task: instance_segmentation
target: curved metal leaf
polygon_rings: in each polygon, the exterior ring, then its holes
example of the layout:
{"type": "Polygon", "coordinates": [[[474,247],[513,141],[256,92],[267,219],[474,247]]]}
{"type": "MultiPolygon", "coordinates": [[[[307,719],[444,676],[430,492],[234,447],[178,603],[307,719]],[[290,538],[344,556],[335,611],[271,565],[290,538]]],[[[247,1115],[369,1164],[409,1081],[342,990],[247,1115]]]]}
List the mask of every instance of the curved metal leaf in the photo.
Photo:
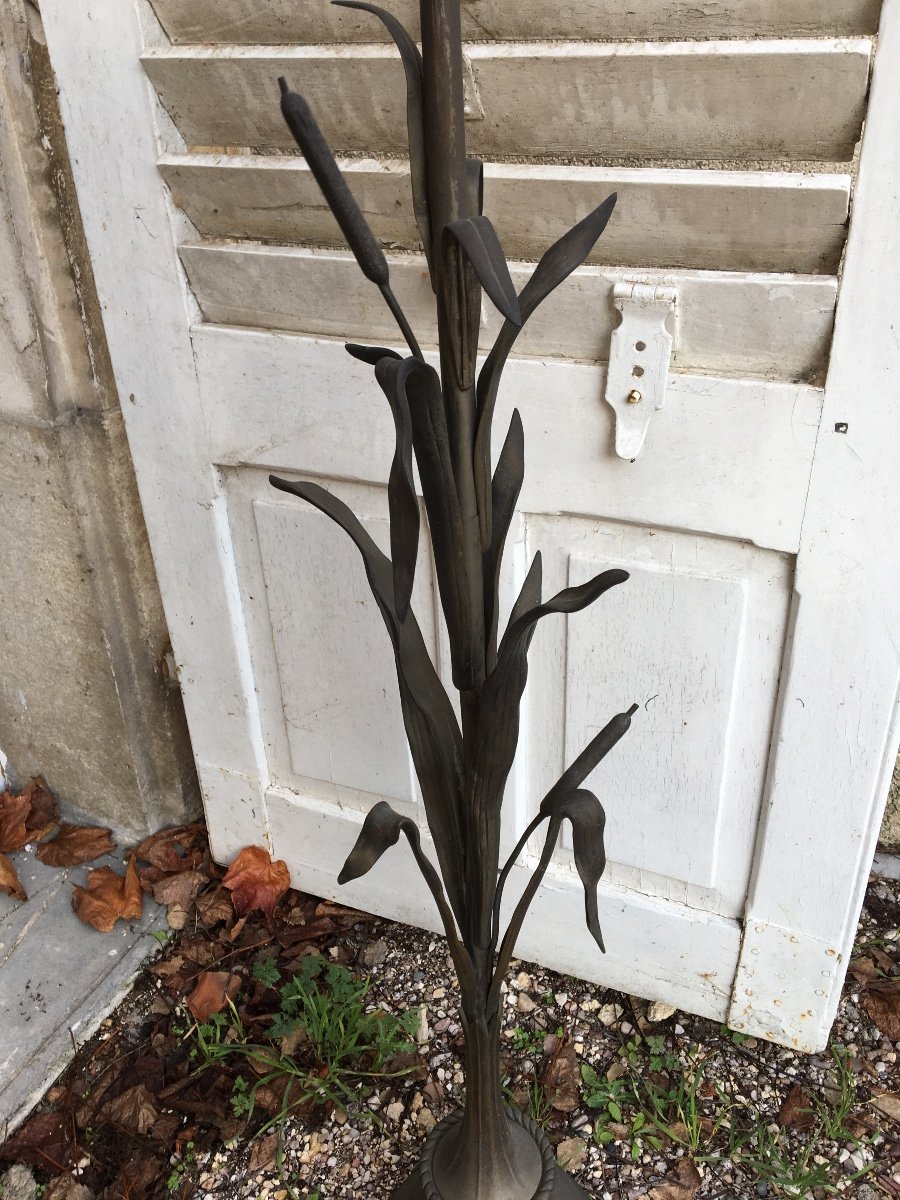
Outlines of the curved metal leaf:
{"type": "Polygon", "coordinates": [[[471,809],[466,827],[473,829],[488,863],[496,862],[499,855],[500,812],[505,784],[515,756],[518,740],[521,700],[528,677],[528,649],[537,623],[543,616],[555,613],[574,613],[588,606],[606,591],[627,579],[628,573],[620,569],[610,569],[581,586],[565,589],[543,604],[532,604],[540,589],[540,558],[537,554],[524,584],[499,650],[497,664],[487,677],[481,693],[473,761],[479,765],[470,789],[471,809]]]}
{"type": "Polygon", "coordinates": [[[485,626],[487,637],[487,666],[489,671],[495,663],[498,629],[500,572],[505,544],[524,476],[524,433],[520,414],[517,408],[513,413],[492,481],[492,502],[494,517],[490,544],[485,556],[485,626]]]}
{"type": "Polygon", "coordinates": [[[477,385],[478,412],[474,456],[476,489],[481,523],[482,548],[486,549],[490,541],[491,503],[490,479],[491,461],[491,426],[502,371],[522,327],[542,301],[583,262],[606,227],[614,209],[617,197],[614,192],[596,209],[564,235],[545,252],[518,298],[521,315],[520,322],[505,322],[480,372],[477,385]]]}
{"type": "Polygon", "coordinates": [[[387,802],[382,801],[374,805],[366,815],[362,829],[352,850],[338,876],[338,884],[343,885],[367,874],[386,850],[397,843],[405,823],[412,824],[408,818],[404,818],[395,812],[387,802]]]}
{"type": "Polygon", "coordinates": [[[394,350],[383,347],[372,347],[351,343],[345,343],[345,349],[353,358],[373,366],[384,358],[388,358],[402,361],[403,356],[394,350]]]}
{"type": "Polygon", "coordinates": [[[590,742],[583,752],[578,756],[547,794],[543,803],[545,805],[554,803],[559,796],[570,793],[579,786],[626,733],[630,728],[632,716],[640,706],[633,704],[628,710],[613,717],[607,724],[590,742]]]}
{"type": "Polygon", "coordinates": [[[482,215],[483,211],[484,175],[484,164],[480,159],[469,157],[466,161],[466,167],[471,211],[475,215],[482,215]]]}
{"type": "Polygon", "coordinates": [[[269,481],[275,488],[300,497],[327,515],[347,533],[360,551],[368,581],[390,636],[395,657],[404,724],[449,899],[458,920],[463,910],[463,845],[460,820],[460,799],[462,787],[462,737],[453,707],[433,665],[413,611],[401,622],[395,609],[392,565],[347,505],[319,485],[306,481],[289,481],[270,474],[269,481]]]}
{"type": "Polygon", "coordinates": [[[408,611],[414,580],[418,548],[420,517],[419,504],[414,481],[412,458],[413,447],[411,418],[404,386],[398,386],[398,377],[403,362],[390,357],[384,357],[375,365],[375,376],[389,402],[394,420],[396,437],[395,450],[388,481],[388,494],[390,517],[390,531],[395,607],[398,619],[404,621],[408,611]]]}
{"type": "Polygon", "coordinates": [[[605,948],[599,924],[597,896],[597,886],[606,865],[606,856],[604,842],[605,813],[600,802],[594,794],[584,788],[556,796],[553,800],[545,799],[541,807],[541,813],[555,823],[567,818],[572,824],[574,861],[584,887],[587,926],[602,952],[605,948]]]}
{"type": "Polygon", "coordinates": [[[515,326],[521,324],[522,319],[518,298],[499,239],[489,219],[482,215],[460,218],[448,224],[445,230],[445,237],[452,237],[464,251],[486,293],[500,313],[515,326]]]}
{"type": "Polygon", "coordinates": [[[430,217],[427,197],[426,162],[423,107],[423,70],[422,57],[416,44],[403,25],[390,13],[375,5],[354,0],[331,0],[336,6],[366,11],[378,17],[387,28],[399,51],[406,75],[407,93],[407,123],[413,208],[424,246],[426,257],[430,265],[432,249],[430,217]]]}

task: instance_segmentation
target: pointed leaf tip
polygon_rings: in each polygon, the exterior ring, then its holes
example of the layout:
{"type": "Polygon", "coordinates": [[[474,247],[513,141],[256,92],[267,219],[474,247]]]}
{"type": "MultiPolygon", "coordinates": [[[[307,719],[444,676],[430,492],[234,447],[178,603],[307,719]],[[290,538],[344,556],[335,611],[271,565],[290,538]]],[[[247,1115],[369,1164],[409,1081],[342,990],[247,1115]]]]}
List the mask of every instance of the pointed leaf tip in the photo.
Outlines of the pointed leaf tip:
{"type": "Polygon", "coordinates": [[[277,81],[282,95],[287,94],[290,90],[287,82],[285,76],[280,76],[277,81]]]}

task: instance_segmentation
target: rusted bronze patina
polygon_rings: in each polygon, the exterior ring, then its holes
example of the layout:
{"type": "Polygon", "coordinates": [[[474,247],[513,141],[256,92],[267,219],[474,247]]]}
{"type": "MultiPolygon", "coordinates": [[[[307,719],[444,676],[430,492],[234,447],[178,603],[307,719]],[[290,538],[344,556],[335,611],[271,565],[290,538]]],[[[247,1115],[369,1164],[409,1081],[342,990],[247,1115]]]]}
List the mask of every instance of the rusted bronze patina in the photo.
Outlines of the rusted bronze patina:
{"type": "Polygon", "coordinates": [[[459,0],[421,0],[422,52],[394,17],[373,5],[342,0],[342,6],[365,10],[383,21],[398,47],[405,72],[413,204],[435,293],[439,336],[439,371],[427,361],[390,287],[388,262],[355,202],[306,102],[281,80],[283,114],[363,272],[383,293],[411,353],[348,344],[349,354],[371,365],[392,412],[397,440],[389,477],[390,558],[381,552],[346,504],[317,484],[270,477],[273,485],[310,503],[332,518],[355,541],[393,646],[406,732],[420,784],[438,868],[425,855],[417,825],[380,802],[370,811],[339,878],[344,883],[365,873],[404,834],[438,907],[459,979],[466,1044],[466,1108],[440,1124],[428,1138],[418,1171],[395,1194],[395,1200],[524,1200],[585,1195],[557,1166],[540,1128],[504,1104],[499,1065],[501,987],[524,917],[551,860],[563,821],[572,823],[575,864],[584,885],[587,926],[602,951],[596,888],[605,865],[603,808],[582,783],[627,730],[636,707],[612,718],[551,789],[505,865],[500,867],[500,817],[504,788],[515,756],[530,641],[542,616],[577,613],[628,576],[616,568],[542,601],[540,554],[534,560],[500,637],[499,566],[525,471],[523,426],[515,410],[493,473],[491,469],[491,426],[501,373],[521,327],[540,304],[587,256],[611,217],[616,198],[613,194],[547,251],[518,296],[494,228],[482,211],[482,163],[466,154],[459,0]],[[436,672],[410,604],[419,542],[420,507],[412,470],[416,459],[451,652],[453,683],[459,694],[461,722],[436,672]],[[505,930],[500,916],[503,887],[526,842],[546,822],[543,854],[505,930]],[[482,289],[506,320],[479,373],[476,361],[482,289]]]}

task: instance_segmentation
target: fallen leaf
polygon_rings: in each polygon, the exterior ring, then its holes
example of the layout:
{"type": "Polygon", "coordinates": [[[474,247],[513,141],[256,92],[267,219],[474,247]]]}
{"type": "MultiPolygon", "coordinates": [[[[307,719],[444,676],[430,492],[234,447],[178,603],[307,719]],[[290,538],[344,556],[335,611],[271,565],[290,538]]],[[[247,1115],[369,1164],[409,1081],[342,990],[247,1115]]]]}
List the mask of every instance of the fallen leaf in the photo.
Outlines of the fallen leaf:
{"type": "Polygon", "coordinates": [[[152,865],[166,872],[177,872],[196,868],[202,860],[202,850],[196,849],[196,843],[203,833],[203,826],[195,823],[163,829],[145,839],[136,847],[134,854],[138,860],[148,862],[152,865]]]}
{"type": "Polygon", "coordinates": [[[43,1200],[94,1200],[94,1193],[70,1174],[64,1174],[51,1181],[43,1195],[43,1200]]]}
{"type": "Polygon", "coordinates": [[[689,1157],[684,1157],[679,1160],[674,1172],[661,1184],[651,1189],[648,1195],[648,1200],[693,1200],[702,1183],[701,1177],[693,1161],[689,1157]]]}
{"type": "Polygon", "coordinates": [[[99,1112],[109,1121],[127,1131],[144,1134],[151,1130],[160,1115],[153,1096],[144,1084],[137,1084],[102,1106],[99,1112]]]}
{"type": "Polygon", "coordinates": [[[42,777],[35,777],[30,782],[22,794],[28,798],[30,806],[29,814],[26,820],[26,830],[30,840],[39,841],[50,833],[59,821],[58,807],[54,797],[47,787],[42,777]]]}
{"type": "Polygon", "coordinates": [[[900,1093],[884,1093],[873,1098],[870,1102],[872,1107],[884,1115],[896,1122],[900,1123],[900,1093]]]}
{"type": "Polygon", "coordinates": [[[581,1083],[579,1066],[574,1044],[570,1039],[559,1039],[543,1072],[541,1080],[548,1103],[556,1110],[562,1112],[571,1112],[579,1107],[581,1096],[581,1083]]]}
{"type": "Polygon", "coordinates": [[[19,880],[11,861],[4,852],[0,852],[0,893],[10,895],[21,901],[27,900],[27,893],[19,880]]]}
{"type": "Polygon", "coordinates": [[[564,1170],[572,1172],[579,1168],[587,1155],[587,1144],[582,1137],[571,1137],[561,1142],[556,1149],[557,1164],[564,1170]]]}
{"type": "Polygon", "coordinates": [[[273,861],[265,848],[250,846],[243,849],[232,863],[222,881],[223,885],[231,891],[236,913],[241,917],[258,908],[271,920],[278,900],[290,887],[290,876],[286,863],[282,860],[273,861]]]}
{"type": "Polygon", "coordinates": [[[208,882],[207,876],[203,873],[198,871],[184,871],[168,875],[152,886],[153,895],[157,902],[166,906],[177,905],[189,911],[198,893],[208,882]]]}
{"type": "Polygon", "coordinates": [[[172,931],[179,931],[184,929],[190,914],[189,910],[176,903],[168,907],[166,913],[167,924],[172,931]]]}
{"type": "Polygon", "coordinates": [[[249,1162],[249,1168],[251,1172],[264,1171],[269,1171],[275,1168],[279,1137],[278,1132],[273,1132],[255,1140],[251,1144],[251,1152],[249,1162]]]}
{"type": "Polygon", "coordinates": [[[799,1083],[795,1083],[789,1091],[782,1104],[777,1117],[777,1123],[783,1128],[789,1128],[799,1131],[809,1130],[814,1125],[815,1117],[811,1100],[809,1096],[799,1083]]]}
{"type": "Polygon", "coordinates": [[[55,837],[41,846],[37,852],[38,859],[47,865],[58,867],[66,867],[89,862],[115,849],[115,843],[108,828],[88,826],[78,826],[62,823],[55,837]]]}
{"type": "Polygon", "coordinates": [[[893,1042],[900,1041],[900,978],[874,980],[869,982],[860,998],[861,1006],[884,1037],[893,1042]]]}
{"type": "Polygon", "coordinates": [[[120,875],[107,866],[89,870],[86,886],[75,885],[73,892],[73,908],[80,919],[101,932],[110,932],[118,919],[130,920],[141,916],[142,894],[137,876],[134,858],[131,857],[125,876],[120,875]]]}
{"type": "Polygon", "coordinates": [[[236,996],[241,984],[241,976],[225,971],[204,971],[199,977],[195,987],[186,1001],[187,1006],[197,1021],[204,1022],[211,1016],[225,1008],[228,1000],[236,996]]]}
{"type": "Polygon", "coordinates": [[[227,890],[218,885],[211,891],[196,898],[195,905],[198,913],[204,925],[210,927],[229,920],[234,914],[234,908],[230,894],[227,890]]]}
{"type": "Polygon", "coordinates": [[[29,841],[26,821],[30,811],[30,802],[24,792],[14,796],[10,791],[4,791],[0,796],[0,852],[9,854],[20,849],[29,841]]]}
{"type": "Polygon", "coordinates": [[[133,854],[128,860],[123,887],[123,908],[120,916],[126,920],[140,919],[143,912],[143,892],[137,870],[136,860],[133,854]]]}
{"type": "Polygon", "coordinates": [[[0,1157],[12,1162],[26,1162],[54,1174],[64,1173],[70,1165],[72,1148],[68,1122],[62,1112],[48,1112],[32,1116],[5,1142],[0,1150],[0,1157]]]}

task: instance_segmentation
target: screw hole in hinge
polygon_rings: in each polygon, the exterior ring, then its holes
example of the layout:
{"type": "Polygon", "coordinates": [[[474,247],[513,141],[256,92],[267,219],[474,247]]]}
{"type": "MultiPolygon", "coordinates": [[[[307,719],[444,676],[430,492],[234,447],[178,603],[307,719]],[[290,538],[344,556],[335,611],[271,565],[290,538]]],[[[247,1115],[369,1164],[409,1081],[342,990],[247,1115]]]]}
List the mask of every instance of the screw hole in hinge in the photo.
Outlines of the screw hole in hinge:
{"type": "Polygon", "coordinates": [[[635,350],[642,353],[646,348],[646,343],[642,341],[637,341],[635,344],[635,350]]]}

